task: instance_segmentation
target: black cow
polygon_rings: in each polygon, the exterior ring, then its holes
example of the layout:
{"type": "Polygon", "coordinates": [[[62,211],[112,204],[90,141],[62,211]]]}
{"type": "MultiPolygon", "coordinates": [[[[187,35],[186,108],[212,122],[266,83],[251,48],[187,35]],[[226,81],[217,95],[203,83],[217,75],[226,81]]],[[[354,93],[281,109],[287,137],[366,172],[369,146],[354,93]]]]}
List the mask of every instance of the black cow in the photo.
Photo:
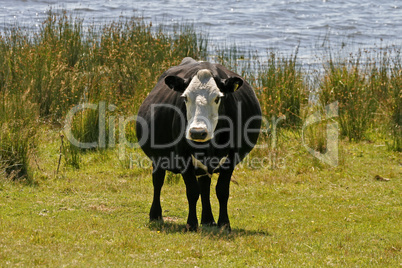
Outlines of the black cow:
{"type": "Polygon", "coordinates": [[[154,196],[150,214],[150,220],[162,220],[162,211],[160,201],[160,195],[164,180],[166,169],[175,173],[181,173],[185,183],[189,209],[187,224],[188,230],[196,230],[198,226],[196,211],[196,204],[201,193],[202,208],[201,225],[216,225],[212,213],[210,201],[210,191],[211,177],[213,173],[219,173],[216,189],[216,194],[220,204],[218,226],[230,229],[230,225],[227,209],[229,194],[229,186],[234,168],[254,147],[258,138],[261,122],[261,111],[259,103],[252,88],[242,77],[220,65],[206,62],[198,62],[191,58],[184,58],[180,65],[171,68],[164,72],[153,89],[144,101],[139,110],[137,119],[136,130],[140,146],[153,163],[153,174],[154,196]]]}

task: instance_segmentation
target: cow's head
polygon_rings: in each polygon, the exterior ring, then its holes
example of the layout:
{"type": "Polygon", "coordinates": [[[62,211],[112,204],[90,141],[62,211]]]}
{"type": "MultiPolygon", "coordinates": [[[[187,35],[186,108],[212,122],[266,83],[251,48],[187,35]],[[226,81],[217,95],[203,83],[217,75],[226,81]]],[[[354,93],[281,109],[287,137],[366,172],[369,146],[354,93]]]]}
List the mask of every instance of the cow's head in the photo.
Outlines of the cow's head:
{"type": "Polygon", "coordinates": [[[165,79],[165,83],[172,89],[181,93],[181,97],[185,103],[186,107],[187,126],[185,135],[187,139],[199,142],[206,142],[214,137],[214,132],[218,122],[219,112],[219,108],[221,101],[225,94],[230,94],[243,84],[242,78],[235,77],[224,79],[213,77],[212,73],[207,69],[203,69],[198,71],[196,75],[191,79],[184,79],[177,76],[167,76],[165,79]]]}

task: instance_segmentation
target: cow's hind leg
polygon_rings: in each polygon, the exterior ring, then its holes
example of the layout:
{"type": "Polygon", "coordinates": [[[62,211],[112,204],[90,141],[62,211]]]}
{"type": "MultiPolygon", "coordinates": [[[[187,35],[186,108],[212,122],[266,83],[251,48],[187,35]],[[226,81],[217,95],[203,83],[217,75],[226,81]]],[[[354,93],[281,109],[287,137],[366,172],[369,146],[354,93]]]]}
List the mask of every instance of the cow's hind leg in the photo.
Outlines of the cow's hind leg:
{"type": "Polygon", "coordinates": [[[208,226],[212,226],[216,225],[213,215],[211,207],[210,198],[210,191],[211,179],[208,175],[204,175],[206,176],[199,177],[198,181],[199,183],[201,195],[202,209],[201,224],[204,225],[208,226]]]}
{"type": "Polygon", "coordinates": [[[153,181],[154,193],[153,200],[150,212],[150,221],[154,221],[163,220],[162,215],[162,210],[160,200],[160,196],[162,187],[164,183],[164,180],[166,171],[160,168],[154,166],[153,169],[152,177],[153,181]]]}
{"type": "Polygon", "coordinates": [[[230,227],[230,223],[228,215],[227,207],[229,196],[229,192],[230,182],[233,171],[233,169],[230,169],[226,170],[222,170],[220,173],[216,187],[216,194],[220,205],[219,212],[218,226],[226,229],[230,231],[231,229],[230,227]]]}
{"type": "Polygon", "coordinates": [[[184,173],[182,174],[186,187],[186,192],[188,201],[189,209],[188,217],[187,222],[187,229],[191,231],[196,231],[198,228],[198,223],[196,211],[196,207],[198,199],[200,194],[199,185],[193,169],[189,170],[189,169],[184,173]]]}

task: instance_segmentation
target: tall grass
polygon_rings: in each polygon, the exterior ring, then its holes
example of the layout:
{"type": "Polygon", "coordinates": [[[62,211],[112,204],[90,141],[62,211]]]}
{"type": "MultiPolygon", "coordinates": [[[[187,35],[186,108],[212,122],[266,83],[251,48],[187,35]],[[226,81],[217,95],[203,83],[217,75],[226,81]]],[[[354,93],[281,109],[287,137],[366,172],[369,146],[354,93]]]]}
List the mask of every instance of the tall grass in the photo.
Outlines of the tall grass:
{"type": "Polygon", "coordinates": [[[283,124],[284,126],[293,127],[299,127],[302,122],[301,113],[302,115],[301,107],[307,103],[309,91],[307,83],[306,85],[303,71],[297,63],[297,51],[294,55],[280,57],[273,53],[269,56],[266,66],[261,67],[256,78],[257,85],[256,90],[262,107],[263,113],[267,118],[271,118],[273,116],[278,117],[282,115],[287,116],[283,124]]]}
{"type": "Polygon", "coordinates": [[[402,152],[402,62],[399,51],[396,59],[394,62],[394,66],[391,70],[390,81],[390,104],[386,107],[389,107],[388,112],[390,115],[391,120],[390,121],[390,125],[392,133],[393,141],[392,148],[397,151],[402,152]]]}
{"type": "Polygon", "coordinates": [[[361,64],[361,53],[354,59],[353,54],[348,61],[343,61],[342,59],[338,62],[331,58],[326,67],[319,94],[321,103],[324,106],[336,101],[339,103],[339,121],[342,135],[352,140],[360,140],[363,138],[371,119],[373,118],[378,106],[373,90],[369,86],[369,77],[366,76],[367,69],[363,71],[361,64]]]}
{"type": "Polygon", "coordinates": [[[218,50],[217,62],[240,74],[248,80],[255,89],[258,98],[262,107],[263,116],[269,120],[273,117],[277,118],[285,114],[286,119],[282,125],[294,128],[301,125],[302,119],[302,106],[307,103],[309,92],[309,86],[305,81],[306,72],[301,67],[298,63],[297,50],[294,55],[285,56],[272,52],[268,55],[266,62],[256,52],[250,51],[242,51],[235,46],[226,48],[222,48],[218,50]]]}
{"type": "Polygon", "coordinates": [[[35,104],[26,101],[24,97],[19,95],[15,96],[6,96],[6,92],[0,92],[0,178],[7,178],[13,180],[24,180],[30,184],[33,180],[33,174],[31,166],[31,160],[32,150],[35,149],[35,137],[37,129],[35,127],[37,117],[35,109],[35,104]]]}
{"type": "Polygon", "coordinates": [[[39,105],[39,112],[42,117],[49,117],[56,120],[61,119],[72,106],[78,104],[86,90],[88,101],[107,100],[112,102],[127,101],[127,97],[135,101],[134,106],[138,106],[140,101],[154,84],[158,76],[165,69],[180,62],[183,57],[190,56],[197,58],[201,58],[205,52],[206,41],[190,27],[180,26],[171,34],[164,33],[163,28],[153,29],[151,24],[147,24],[141,19],[121,20],[98,28],[94,26],[84,29],[81,19],[68,16],[65,12],[61,15],[55,15],[51,12],[37,33],[29,35],[19,28],[12,29],[9,34],[0,38],[0,91],[21,92],[27,95],[29,99],[39,105]]]}
{"type": "MultiPolygon", "coordinates": [[[[199,59],[205,56],[207,41],[204,36],[195,32],[191,26],[184,25],[174,28],[170,34],[162,28],[155,29],[140,18],[133,18],[129,20],[122,20],[99,27],[92,26],[84,28],[82,19],[70,16],[65,12],[58,16],[51,11],[48,17],[42,24],[38,32],[28,33],[17,27],[10,29],[0,37],[0,92],[3,98],[2,106],[14,105],[14,113],[23,110],[25,104],[17,99],[22,95],[27,102],[34,104],[31,110],[31,114],[37,114],[42,120],[63,123],[66,115],[71,108],[83,102],[97,104],[102,100],[119,107],[118,113],[126,115],[135,114],[142,101],[155,83],[158,76],[170,66],[179,64],[184,57],[189,56],[199,59]]],[[[98,140],[99,132],[99,111],[88,110],[77,114],[72,127],[75,137],[82,142],[92,142],[98,140]]],[[[2,145],[12,148],[28,147],[20,140],[23,136],[11,135],[10,126],[2,126],[1,135],[2,145]],[[16,142],[15,146],[9,143],[16,142]]],[[[15,155],[2,153],[3,166],[7,162],[7,166],[13,165],[15,155]]],[[[68,162],[78,168],[76,150],[64,150],[70,153],[68,162]]],[[[17,122],[16,117],[7,117],[2,121],[9,125],[11,121],[17,122]]],[[[17,135],[25,123],[17,125],[12,128],[17,135]]],[[[27,158],[26,152],[21,152],[21,161],[27,158]]],[[[1,111],[3,115],[10,112],[1,111]]],[[[128,131],[134,132],[131,127],[128,131]]],[[[67,144],[65,148],[71,148],[67,144]]]]}
{"type": "MultiPolygon", "coordinates": [[[[85,27],[82,19],[70,16],[65,12],[57,16],[52,11],[36,33],[29,33],[17,27],[8,30],[0,36],[0,64],[1,126],[2,166],[24,166],[18,176],[25,177],[29,172],[29,148],[34,136],[30,131],[37,129],[37,120],[63,123],[66,115],[75,105],[86,103],[98,104],[105,100],[108,108],[112,103],[116,107],[111,114],[125,118],[135,114],[143,100],[155,84],[160,74],[171,66],[179,64],[184,57],[190,56],[196,59],[206,59],[208,48],[207,38],[188,25],[182,25],[168,31],[162,27],[156,28],[140,18],[121,20],[100,26],[85,27]]],[[[318,82],[314,85],[306,83],[309,72],[302,69],[296,54],[287,56],[272,52],[264,62],[254,51],[241,51],[235,47],[219,49],[214,60],[241,74],[253,85],[261,104],[263,115],[269,120],[285,114],[286,120],[281,124],[298,130],[303,122],[309,91],[318,86],[319,97],[318,102],[322,107],[334,101],[339,102],[339,123],[342,136],[355,141],[367,138],[367,132],[378,129],[391,136],[390,147],[401,152],[401,107],[402,69],[399,51],[381,50],[377,53],[363,51],[344,57],[334,57],[331,52],[328,60],[324,60],[323,66],[324,72],[316,78],[318,82]]],[[[78,112],[72,122],[73,135],[81,142],[95,142],[100,140],[100,124],[105,123],[106,140],[113,140],[120,135],[109,130],[113,123],[106,120],[99,122],[99,109],[78,112]]],[[[314,140],[309,140],[310,144],[324,151],[323,132],[325,123],[310,132],[314,140]]],[[[69,145],[64,149],[68,165],[79,167],[79,152],[69,145]]],[[[130,122],[124,131],[130,141],[135,141],[134,125],[130,122]]],[[[13,173],[7,168],[7,175],[13,173]]]]}
{"type": "Polygon", "coordinates": [[[399,52],[394,56],[395,51],[381,49],[377,52],[365,51],[360,51],[356,53],[351,53],[348,57],[334,59],[330,54],[330,59],[324,66],[325,71],[320,83],[319,97],[320,103],[324,106],[337,100],[339,104],[339,119],[341,134],[351,140],[358,141],[366,138],[368,132],[379,127],[384,131],[391,134],[393,141],[393,148],[397,150],[401,150],[400,141],[401,111],[401,64],[399,52]]]}
{"type": "MultiPolygon", "coordinates": [[[[390,147],[396,151],[401,151],[401,117],[402,113],[401,102],[401,62],[399,50],[378,48],[378,50],[356,52],[343,56],[330,50],[327,55],[328,59],[322,57],[322,70],[304,70],[298,61],[297,54],[288,56],[280,56],[272,51],[266,61],[262,61],[258,55],[249,51],[243,52],[235,46],[218,50],[217,61],[242,75],[254,86],[262,108],[263,114],[268,120],[285,115],[286,119],[281,125],[295,129],[299,129],[308,116],[315,112],[320,111],[325,114],[323,109],[327,105],[337,101],[339,105],[339,115],[338,119],[341,137],[346,137],[351,141],[358,141],[368,138],[370,132],[375,132],[383,136],[391,136],[390,147]],[[309,100],[309,92],[315,92],[316,96],[309,100]]],[[[307,128],[308,143],[314,148],[322,152],[326,150],[325,140],[326,120],[318,124],[307,128]]]]}

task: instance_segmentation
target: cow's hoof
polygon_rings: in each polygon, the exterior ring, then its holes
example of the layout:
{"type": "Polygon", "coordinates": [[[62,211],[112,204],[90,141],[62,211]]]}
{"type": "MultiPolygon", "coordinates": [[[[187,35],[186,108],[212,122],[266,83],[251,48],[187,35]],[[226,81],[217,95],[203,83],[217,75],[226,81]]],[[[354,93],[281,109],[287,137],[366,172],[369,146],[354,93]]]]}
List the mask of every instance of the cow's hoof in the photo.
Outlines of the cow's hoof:
{"type": "Polygon", "coordinates": [[[161,220],[163,221],[162,213],[161,209],[155,209],[151,208],[151,210],[149,214],[150,221],[161,221],[161,220]]]}
{"type": "Polygon", "coordinates": [[[230,223],[221,223],[223,224],[218,224],[219,229],[222,231],[226,231],[230,233],[231,231],[230,223]]]}
{"type": "Polygon", "coordinates": [[[163,219],[162,216],[150,216],[150,222],[158,222],[163,223],[163,219]]]}
{"type": "Polygon", "coordinates": [[[200,223],[203,225],[201,226],[212,227],[216,227],[217,225],[215,221],[211,221],[213,222],[204,222],[200,223]]]}
{"type": "Polygon", "coordinates": [[[186,226],[186,230],[192,232],[196,232],[198,229],[198,225],[191,225],[187,223],[186,226]]]}

